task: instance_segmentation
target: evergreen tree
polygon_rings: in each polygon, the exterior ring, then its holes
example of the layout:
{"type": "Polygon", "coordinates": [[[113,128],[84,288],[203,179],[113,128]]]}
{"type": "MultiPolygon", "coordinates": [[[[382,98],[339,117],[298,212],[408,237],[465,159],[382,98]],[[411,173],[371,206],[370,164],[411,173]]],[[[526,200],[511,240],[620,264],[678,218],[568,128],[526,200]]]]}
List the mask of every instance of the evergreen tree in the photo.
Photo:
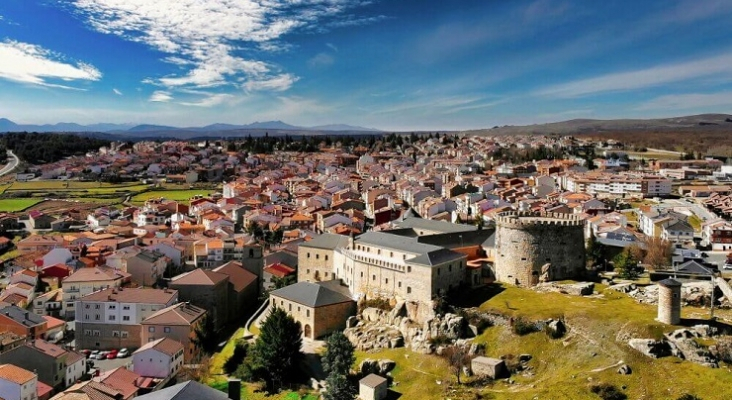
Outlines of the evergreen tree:
{"type": "Polygon", "coordinates": [[[199,325],[195,328],[193,341],[195,345],[204,351],[205,353],[210,354],[214,352],[218,344],[217,336],[215,330],[213,318],[212,318],[207,314],[199,325]]]}
{"type": "Polygon", "coordinates": [[[640,260],[635,249],[634,250],[632,245],[626,248],[613,259],[614,265],[616,270],[623,279],[635,279],[639,276],[638,269],[638,263],[640,260]]]}
{"type": "Polygon", "coordinates": [[[355,357],[354,353],[355,349],[353,345],[345,335],[340,331],[336,331],[326,340],[326,350],[321,359],[324,371],[329,374],[348,375],[351,367],[355,361],[355,357]]]}
{"type": "Polygon", "coordinates": [[[323,394],[323,398],[326,400],[350,400],[354,399],[356,395],[356,391],[355,389],[348,380],[346,376],[339,374],[329,374],[326,380],[326,390],[323,394]]]}
{"type": "Polygon", "coordinates": [[[253,356],[253,363],[260,377],[265,381],[268,391],[275,392],[292,378],[298,375],[296,371],[299,363],[303,356],[301,352],[302,338],[302,332],[300,324],[296,321],[282,309],[274,307],[260,329],[260,335],[256,341],[252,352],[253,356]]]}

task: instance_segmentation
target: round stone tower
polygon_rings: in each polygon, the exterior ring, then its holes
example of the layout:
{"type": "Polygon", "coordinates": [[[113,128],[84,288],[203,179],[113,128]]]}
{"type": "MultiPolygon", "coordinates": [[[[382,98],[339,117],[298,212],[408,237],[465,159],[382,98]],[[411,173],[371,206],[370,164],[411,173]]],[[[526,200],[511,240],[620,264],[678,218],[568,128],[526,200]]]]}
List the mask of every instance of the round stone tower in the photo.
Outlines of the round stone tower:
{"type": "Polygon", "coordinates": [[[496,218],[495,251],[494,269],[497,281],[525,286],[532,286],[542,281],[548,281],[580,278],[585,268],[584,222],[579,216],[561,213],[549,213],[544,215],[528,212],[511,212],[500,213],[496,218]]]}
{"type": "Polygon", "coordinates": [[[673,278],[669,278],[658,282],[658,321],[672,325],[677,325],[680,323],[681,299],[681,283],[673,278]]]}

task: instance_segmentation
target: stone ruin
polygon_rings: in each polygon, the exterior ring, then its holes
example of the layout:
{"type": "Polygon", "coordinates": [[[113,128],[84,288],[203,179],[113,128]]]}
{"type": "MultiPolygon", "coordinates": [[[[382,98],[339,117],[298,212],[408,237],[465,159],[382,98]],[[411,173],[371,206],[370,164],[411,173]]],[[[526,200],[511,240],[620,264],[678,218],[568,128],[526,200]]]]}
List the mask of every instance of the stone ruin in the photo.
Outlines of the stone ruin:
{"type": "MultiPolygon", "coordinates": [[[[704,307],[709,306],[712,295],[712,284],[707,281],[695,281],[693,282],[683,282],[681,289],[681,302],[683,306],[699,306],[704,307]]],[[[654,305],[658,304],[658,285],[639,286],[634,283],[619,283],[608,287],[608,289],[614,290],[628,295],[640,303],[654,305]]],[[[732,308],[732,305],[726,297],[721,296],[721,292],[715,292],[715,307],[724,308],[732,308]]]]}

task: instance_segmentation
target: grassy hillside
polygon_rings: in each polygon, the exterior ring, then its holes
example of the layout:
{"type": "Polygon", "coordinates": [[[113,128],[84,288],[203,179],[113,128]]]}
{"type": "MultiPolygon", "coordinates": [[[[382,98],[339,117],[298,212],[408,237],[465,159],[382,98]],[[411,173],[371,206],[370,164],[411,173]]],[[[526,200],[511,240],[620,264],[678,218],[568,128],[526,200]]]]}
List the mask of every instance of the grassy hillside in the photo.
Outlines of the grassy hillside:
{"type": "MultiPolygon", "coordinates": [[[[590,392],[590,386],[599,383],[611,383],[623,389],[630,399],[674,399],[685,393],[692,393],[705,400],[730,398],[726,390],[710,389],[730,387],[732,377],[726,365],[718,369],[711,369],[671,357],[657,360],[647,358],[626,345],[627,339],[633,337],[641,338],[660,337],[662,333],[676,328],[655,322],[656,307],[639,304],[625,295],[612,291],[603,291],[599,296],[581,297],[552,293],[541,293],[513,287],[498,288],[471,294],[472,300],[480,304],[480,309],[538,320],[563,316],[571,330],[563,339],[552,339],[542,332],[517,337],[509,328],[500,326],[488,328],[474,341],[486,344],[486,355],[492,357],[507,355],[532,354],[530,373],[511,376],[515,383],[510,384],[502,380],[486,385],[471,383],[458,388],[444,360],[436,356],[416,354],[404,349],[358,354],[359,361],[365,358],[390,358],[396,360],[398,366],[393,374],[397,385],[391,388],[405,399],[534,399],[587,399],[600,398],[590,392]],[[617,370],[619,363],[627,363],[633,370],[632,375],[618,375],[617,370]]],[[[708,310],[685,308],[683,316],[697,318],[708,314],[708,310]]]]}

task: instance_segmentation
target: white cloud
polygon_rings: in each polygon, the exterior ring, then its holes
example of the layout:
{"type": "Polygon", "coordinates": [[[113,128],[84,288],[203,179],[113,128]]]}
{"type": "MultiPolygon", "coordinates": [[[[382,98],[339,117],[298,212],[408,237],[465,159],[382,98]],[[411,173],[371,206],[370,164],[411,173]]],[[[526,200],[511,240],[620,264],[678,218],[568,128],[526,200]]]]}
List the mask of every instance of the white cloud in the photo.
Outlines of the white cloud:
{"type": "Polygon", "coordinates": [[[179,104],[188,106],[203,107],[211,107],[219,105],[224,103],[228,100],[234,99],[234,96],[230,94],[211,94],[205,98],[201,100],[192,102],[180,102],[179,104]]]}
{"type": "Polygon", "coordinates": [[[540,90],[534,93],[541,96],[568,98],[607,92],[632,90],[657,86],[674,82],[679,82],[698,78],[723,75],[732,78],[732,52],[722,55],[698,60],[654,67],[633,71],[608,74],[593,78],[579,80],[552,86],[540,90]]]}
{"type": "Polygon", "coordinates": [[[324,53],[320,53],[308,60],[308,65],[312,68],[320,68],[329,66],[333,64],[335,60],[330,54],[324,53]]]}
{"type": "Polygon", "coordinates": [[[707,109],[715,107],[728,107],[732,106],[732,91],[725,91],[727,92],[709,93],[674,94],[657,97],[640,105],[637,109],[642,111],[653,110],[664,110],[707,109]]]}
{"type": "Polygon", "coordinates": [[[153,92],[153,93],[149,99],[150,102],[168,102],[172,100],[173,100],[173,98],[170,92],[164,91],[159,91],[161,90],[153,92]]]}
{"type": "Polygon", "coordinates": [[[260,80],[251,80],[245,83],[245,89],[249,91],[284,91],[290,88],[299,78],[290,74],[282,74],[277,76],[260,80]]]}
{"type": "Polygon", "coordinates": [[[112,89],[112,90],[114,94],[119,95],[117,96],[121,96],[124,94],[121,91],[115,88],[112,89]]]}
{"type": "Polygon", "coordinates": [[[23,83],[62,88],[74,89],[70,87],[49,82],[49,80],[73,81],[77,80],[98,81],[102,76],[101,72],[92,65],[81,62],[74,64],[65,61],[63,56],[36,45],[8,40],[0,43],[0,78],[23,83]]]}
{"type": "Polygon", "coordinates": [[[162,60],[188,69],[184,74],[147,80],[170,90],[178,87],[199,88],[227,85],[235,85],[246,80],[245,88],[249,90],[270,90],[279,91],[289,87],[298,79],[290,74],[284,73],[274,66],[262,61],[241,56],[241,50],[283,51],[290,47],[279,39],[296,29],[317,29],[343,21],[350,24],[354,21],[368,22],[343,13],[347,10],[365,4],[359,0],[207,0],[75,0],[73,4],[79,14],[86,18],[91,27],[100,32],[117,35],[129,40],[140,42],[169,55],[162,60]]]}

